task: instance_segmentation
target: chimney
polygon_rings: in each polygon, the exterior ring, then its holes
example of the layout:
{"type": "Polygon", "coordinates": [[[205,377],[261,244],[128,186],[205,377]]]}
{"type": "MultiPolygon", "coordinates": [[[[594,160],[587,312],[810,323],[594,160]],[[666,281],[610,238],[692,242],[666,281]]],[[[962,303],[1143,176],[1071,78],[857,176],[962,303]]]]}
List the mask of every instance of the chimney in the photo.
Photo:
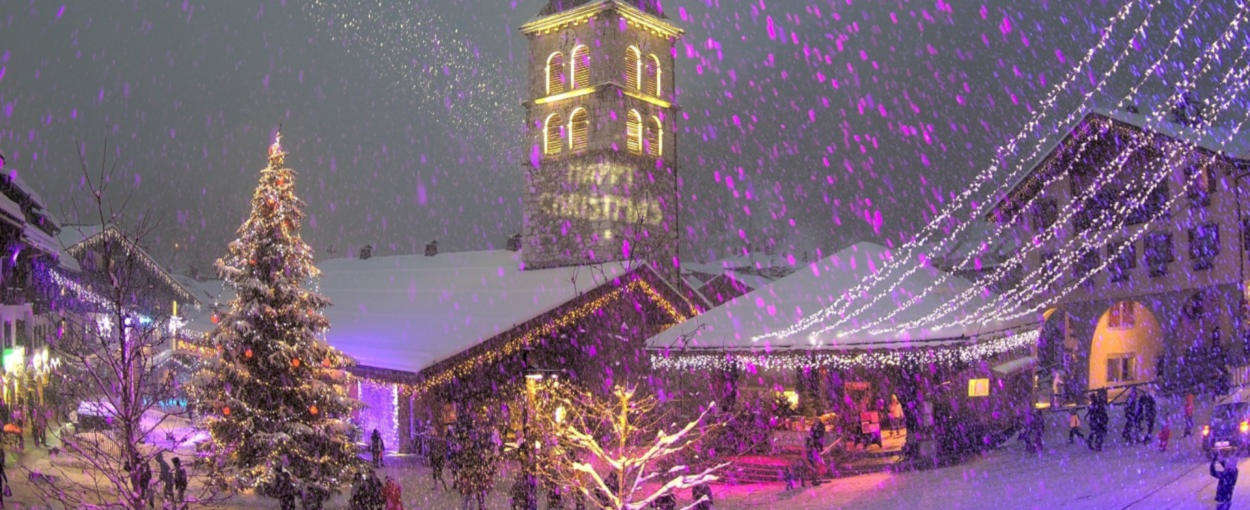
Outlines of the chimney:
{"type": "Polygon", "coordinates": [[[437,240],[433,240],[426,245],[424,254],[428,257],[432,257],[438,254],[438,244],[437,240]]]}
{"type": "Polygon", "coordinates": [[[506,244],[506,250],[515,252],[521,250],[521,235],[518,233],[508,238],[506,244]]]}

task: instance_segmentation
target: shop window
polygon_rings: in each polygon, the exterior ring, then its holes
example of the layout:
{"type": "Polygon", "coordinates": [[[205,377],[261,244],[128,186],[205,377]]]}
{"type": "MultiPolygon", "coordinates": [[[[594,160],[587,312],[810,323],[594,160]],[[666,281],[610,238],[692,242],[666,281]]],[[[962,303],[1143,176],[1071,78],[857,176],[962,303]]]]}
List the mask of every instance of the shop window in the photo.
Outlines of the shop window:
{"type": "Polygon", "coordinates": [[[1057,200],[1053,199],[1046,199],[1040,201],[1034,209],[1034,230],[1040,231],[1050,227],[1057,221],[1058,215],[1058,207],[1057,200]]]}
{"type": "Polygon", "coordinates": [[[1108,327],[1113,329],[1122,330],[1131,329],[1135,327],[1135,303],[1131,301],[1120,301],[1113,304],[1109,310],[1108,317],[1108,327]]]}
{"type": "Polygon", "coordinates": [[[1146,263],[1151,277],[1159,277],[1167,274],[1167,265],[1174,260],[1172,244],[1172,237],[1170,233],[1155,232],[1147,235],[1144,240],[1143,246],[1146,263]]]}
{"type": "Polygon", "coordinates": [[[1126,224],[1133,225],[1144,223],[1152,220],[1162,215],[1165,211],[1169,196],[1169,188],[1167,180],[1158,183],[1146,196],[1144,202],[1130,212],[1126,219],[1126,224]]]}
{"type": "Polygon", "coordinates": [[[1199,166],[1199,164],[1195,163],[1186,167],[1184,171],[1184,175],[1189,185],[1187,189],[1187,196],[1192,207],[1207,207],[1210,203],[1210,195],[1214,187],[1213,177],[1210,164],[1199,166]]]}
{"type": "Polygon", "coordinates": [[[1100,262],[1099,250],[1095,249],[1089,249],[1080,256],[1075,265],[1073,271],[1074,278],[1081,279],[1095,271],[1100,262]]]}
{"type": "Polygon", "coordinates": [[[1219,229],[1217,224],[1209,223],[1188,229],[1190,259],[1194,270],[1207,270],[1213,266],[1215,257],[1219,254],[1219,229]]]}
{"type": "Polygon", "coordinates": [[[1132,354],[1109,355],[1106,362],[1107,374],[1106,380],[1108,384],[1131,382],[1135,380],[1134,367],[1134,360],[1132,354]]]}
{"type": "Polygon", "coordinates": [[[1110,274],[1109,280],[1113,282],[1118,282],[1128,280],[1131,274],[1131,270],[1136,267],[1136,245],[1132,242],[1123,240],[1108,245],[1107,250],[1107,256],[1109,261],[1108,270],[1110,274]]]}

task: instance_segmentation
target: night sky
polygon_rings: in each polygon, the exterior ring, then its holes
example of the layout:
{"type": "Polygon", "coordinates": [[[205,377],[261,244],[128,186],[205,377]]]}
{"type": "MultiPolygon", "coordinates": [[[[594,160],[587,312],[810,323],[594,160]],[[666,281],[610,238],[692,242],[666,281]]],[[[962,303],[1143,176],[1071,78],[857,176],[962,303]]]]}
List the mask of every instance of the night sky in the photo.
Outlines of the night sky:
{"type": "MultiPolygon", "coordinates": [[[[74,223],[82,205],[78,148],[97,160],[105,141],[120,163],[115,190],[132,190],[146,200],[132,206],[131,215],[153,214],[164,223],[148,244],[156,255],[179,271],[219,257],[242,219],[273,133],[280,123],[308,210],[305,236],[323,258],[351,254],[368,242],[378,254],[419,252],[427,241],[438,238],[441,250],[497,249],[521,227],[523,96],[527,44],[517,30],[546,0],[502,2],[437,0],[286,2],[70,2],[0,0],[0,149],[9,157],[5,171],[18,172],[42,194],[63,223],[74,223]]],[[[702,0],[664,2],[667,16],[688,32],[678,46],[679,152],[683,191],[684,258],[704,260],[742,251],[830,250],[864,239],[895,245],[927,221],[929,213],[988,165],[996,148],[1018,131],[1054,83],[1092,46],[1121,1],[956,2],[702,0]]],[[[1120,98],[1165,44],[1164,34],[1150,29],[1096,101],[1109,104],[1120,98]]],[[[1184,62],[1169,63],[1134,102],[1145,112],[1184,62]]],[[[1095,78],[1085,75],[1065,91],[1054,108],[1067,112],[1095,78]]],[[[1189,51],[1203,47],[1212,36],[1198,28],[1180,43],[1189,51]]],[[[1232,1],[1211,3],[1197,15],[1228,17],[1232,1]]],[[[1159,5],[1175,20],[1186,6],[1159,5]]]]}

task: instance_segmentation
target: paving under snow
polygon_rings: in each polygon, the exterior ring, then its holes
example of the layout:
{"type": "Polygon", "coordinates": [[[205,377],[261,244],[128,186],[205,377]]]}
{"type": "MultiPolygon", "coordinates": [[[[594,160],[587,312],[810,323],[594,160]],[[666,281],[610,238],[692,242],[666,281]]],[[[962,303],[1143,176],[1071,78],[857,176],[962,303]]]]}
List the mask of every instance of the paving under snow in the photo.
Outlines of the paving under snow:
{"type": "MultiPolygon", "coordinates": [[[[1172,412],[1173,440],[1167,452],[1157,451],[1157,443],[1128,445],[1121,441],[1122,412],[1117,406],[1112,413],[1112,429],[1103,452],[1092,452],[1081,443],[1068,445],[1061,413],[1050,417],[1043,454],[1030,454],[1016,441],[961,465],[925,471],[868,474],[829,481],[819,487],[785,491],[783,484],[716,485],[713,491],[718,509],[814,509],[847,508],[896,509],[1057,508],[1073,509],[1140,508],[1200,509],[1213,507],[1214,481],[1208,474],[1204,455],[1199,451],[1197,434],[1205,414],[1201,409],[1194,437],[1180,438],[1179,416],[1172,412]]],[[[431,509],[459,508],[459,497],[453,492],[434,488],[427,469],[408,456],[390,459],[383,473],[402,481],[406,509],[431,509]]],[[[46,451],[29,447],[24,453],[8,452],[8,471],[19,508],[30,508],[35,499],[15,462],[28,466],[47,465],[46,451]]],[[[507,508],[511,474],[504,472],[490,495],[489,508],[507,508]]],[[[273,502],[242,494],[231,499],[223,508],[271,508],[273,502]]],[[[1244,479],[1236,490],[1234,502],[1250,508],[1250,481],[1244,479]]],[[[1178,410],[1174,402],[1164,402],[1161,409],[1178,410]]],[[[329,508],[343,508],[341,495],[329,508]]],[[[1240,469],[1250,469],[1249,458],[1239,463],[1240,469]]],[[[682,501],[689,501],[689,491],[680,494],[682,501]]]]}

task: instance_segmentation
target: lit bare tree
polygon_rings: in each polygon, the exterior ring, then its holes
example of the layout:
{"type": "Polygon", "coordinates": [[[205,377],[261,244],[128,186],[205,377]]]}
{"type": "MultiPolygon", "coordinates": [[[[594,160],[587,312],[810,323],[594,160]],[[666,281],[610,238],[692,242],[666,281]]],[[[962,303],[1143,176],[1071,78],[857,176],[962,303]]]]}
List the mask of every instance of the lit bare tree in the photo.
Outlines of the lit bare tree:
{"type": "MultiPolygon", "coordinates": [[[[558,486],[575,488],[585,500],[604,509],[623,510],[641,510],[661,498],[687,488],[717,480],[716,472],[729,465],[724,463],[712,464],[697,468],[689,465],[691,461],[697,462],[695,448],[714,425],[703,423],[714,403],[685,425],[668,422],[668,413],[660,412],[658,400],[651,396],[640,396],[634,388],[617,386],[609,398],[565,385],[553,384],[542,388],[547,395],[536,416],[544,444],[539,450],[536,468],[541,476],[558,486]]],[[[685,508],[693,508],[701,499],[685,508]]]]}
{"type": "MultiPolygon", "coordinates": [[[[77,217],[97,220],[101,238],[93,244],[83,280],[78,281],[59,272],[50,274],[55,284],[73,291],[65,293],[73,302],[62,303],[66,312],[65,325],[50,346],[50,353],[65,363],[61,383],[67,402],[78,404],[81,424],[94,417],[99,427],[93,430],[80,429],[60,434],[62,455],[50,459],[48,472],[37,472],[33,466],[24,466],[38,493],[66,508],[103,507],[146,508],[158,485],[159,469],[149,469],[158,455],[169,455],[193,433],[189,428],[173,433],[167,425],[181,412],[157,408],[177,395],[177,387],[167,359],[170,355],[166,325],[144,312],[155,308],[157,283],[149,266],[153,263],[139,248],[156,226],[152,214],[124,215],[134,193],[124,195],[117,208],[110,205],[108,198],[118,165],[116,157],[110,158],[106,141],[97,171],[90,170],[84,148],[79,148],[82,182],[90,204],[77,217]]],[[[193,485],[189,500],[211,501],[217,494],[199,491],[193,485]]]]}

